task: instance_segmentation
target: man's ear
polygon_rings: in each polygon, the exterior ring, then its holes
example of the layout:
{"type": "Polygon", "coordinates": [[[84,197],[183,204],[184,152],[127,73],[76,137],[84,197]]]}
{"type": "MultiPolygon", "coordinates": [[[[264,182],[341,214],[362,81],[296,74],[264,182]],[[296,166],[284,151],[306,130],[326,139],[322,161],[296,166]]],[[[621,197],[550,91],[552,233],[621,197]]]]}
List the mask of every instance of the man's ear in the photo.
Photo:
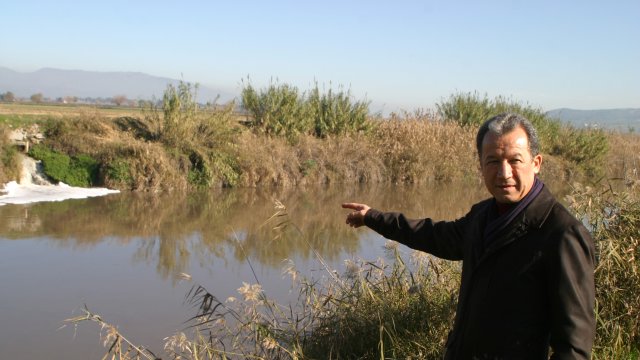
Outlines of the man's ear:
{"type": "Polygon", "coordinates": [[[538,154],[533,158],[534,172],[536,174],[538,174],[540,172],[542,163],[542,155],[538,154]]]}

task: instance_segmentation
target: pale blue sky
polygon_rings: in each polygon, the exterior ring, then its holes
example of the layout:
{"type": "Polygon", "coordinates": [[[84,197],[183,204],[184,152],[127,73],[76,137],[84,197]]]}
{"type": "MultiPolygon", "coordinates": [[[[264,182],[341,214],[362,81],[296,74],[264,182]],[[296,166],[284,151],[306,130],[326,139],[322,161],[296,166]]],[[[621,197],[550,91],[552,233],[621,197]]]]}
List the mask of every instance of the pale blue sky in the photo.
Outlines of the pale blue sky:
{"type": "Polygon", "coordinates": [[[400,109],[433,108],[435,103],[453,93],[474,91],[491,96],[503,95],[548,110],[560,107],[587,109],[640,107],[640,0],[610,1],[322,1],[313,2],[293,1],[39,1],[22,0],[5,2],[0,11],[0,22],[4,30],[0,40],[0,65],[25,73],[44,67],[98,71],[132,71],[186,80],[239,93],[242,80],[249,76],[254,86],[263,87],[273,78],[306,90],[315,82],[349,87],[356,98],[370,100],[374,110],[393,111],[400,109]]]}

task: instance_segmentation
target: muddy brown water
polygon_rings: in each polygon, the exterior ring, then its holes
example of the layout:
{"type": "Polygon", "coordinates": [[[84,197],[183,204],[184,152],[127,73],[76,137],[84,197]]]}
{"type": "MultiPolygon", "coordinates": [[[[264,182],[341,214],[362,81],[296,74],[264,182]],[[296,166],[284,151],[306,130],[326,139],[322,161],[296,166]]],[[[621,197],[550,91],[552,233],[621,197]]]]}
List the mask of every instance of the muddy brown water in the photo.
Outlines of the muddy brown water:
{"type": "MultiPolygon", "coordinates": [[[[435,219],[453,219],[463,215],[473,203],[489,196],[480,183],[459,185],[355,187],[337,184],[328,188],[264,189],[236,189],[194,194],[151,195],[124,193],[97,198],[25,205],[8,205],[0,207],[0,359],[35,358],[81,359],[101,358],[104,353],[97,324],[91,323],[59,329],[65,319],[81,314],[80,309],[85,305],[111,323],[134,342],[148,347],[158,354],[162,353],[163,338],[183,329],[193,310],[182,302],[191,285],[179,280],[178,274],[187,273],[220,299],[238,295],[237,289],[245,282],[256,283],[250,264],[267,295],[286,303],[291,297],[291,280],[281,272],[289,258],[306,277],[322,278],[325,274],[314,250],[336,271],[342,271],[346,259],[360,258],[370,260],[384,256],[384,239],[366,229],[351,230],[344,222],[347,211],[340,208],[341,202],[358,201],[380,209],[401,211],[412,217],[431,217],[435,219]],[[273,207],[276,200],[286,206],[286,216],[268,220],[277,210],[273,207]],[[285,218],[288,226],[281,230],[273,230],[285,218]]],[[[408,248],[401,247],[401,252],[410,253],[408,248]]]]}

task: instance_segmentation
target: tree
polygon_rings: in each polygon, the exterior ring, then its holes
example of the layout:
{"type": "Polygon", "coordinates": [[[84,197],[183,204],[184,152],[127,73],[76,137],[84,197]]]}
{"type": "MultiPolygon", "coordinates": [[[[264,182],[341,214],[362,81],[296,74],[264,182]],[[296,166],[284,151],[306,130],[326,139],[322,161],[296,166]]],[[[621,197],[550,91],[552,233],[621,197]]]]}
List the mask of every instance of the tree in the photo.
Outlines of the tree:
{"type": "Polygon", "coordinates": [[[8,91],[1,95],[0,96],[0,100],[8,102],[14,102],[15,100],[15,95],[10,91],[8,91]]]}
{"type": "Polygon", "coordinates": [[[44,98],[42,93],[38,93],[31,95],[31,97],[30,98],[32,102],[37,103],[41,103],[43,101],[43,97],[44,98]]]}
{"type": "Polygon", "coordinates": [[[128,100],[126,96],[124,95],[117,95],[113,97],[112,101],[118,106],[120,106],[128,102],[128,100]]]}
{"type": "Polygon", "coordinates": [[[64,103],[76,103],[78,99],[76,96],[65,96],[63,100],[64,103]]]}

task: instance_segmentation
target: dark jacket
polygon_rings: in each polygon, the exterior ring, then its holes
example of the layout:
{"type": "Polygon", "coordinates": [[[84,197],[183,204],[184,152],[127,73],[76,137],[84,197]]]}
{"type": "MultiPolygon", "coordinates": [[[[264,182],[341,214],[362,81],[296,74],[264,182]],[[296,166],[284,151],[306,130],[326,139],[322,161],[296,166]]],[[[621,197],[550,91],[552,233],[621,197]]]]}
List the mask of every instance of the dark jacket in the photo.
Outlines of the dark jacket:
{"type": "Polygon", "coordinates": [[[594,303],[595,294],[594,277],[594,246],[592,238],[583,225],[555,200],[545,187],[527,208],[485,248],[482,237],[488,213],[495,204],[493,198],[476,204],[463,218],[449,222],[434,222],[430,219],[412,220],[399,213],[385,213],[372,209],[365,215],[365,224],[385,237],[445,259],[463,260],[461,284],[454,326],[448,337],[445,359],[549,359],[549,345],[553,351],[552,359],[589,359],[595,332],[594,303]]]}

